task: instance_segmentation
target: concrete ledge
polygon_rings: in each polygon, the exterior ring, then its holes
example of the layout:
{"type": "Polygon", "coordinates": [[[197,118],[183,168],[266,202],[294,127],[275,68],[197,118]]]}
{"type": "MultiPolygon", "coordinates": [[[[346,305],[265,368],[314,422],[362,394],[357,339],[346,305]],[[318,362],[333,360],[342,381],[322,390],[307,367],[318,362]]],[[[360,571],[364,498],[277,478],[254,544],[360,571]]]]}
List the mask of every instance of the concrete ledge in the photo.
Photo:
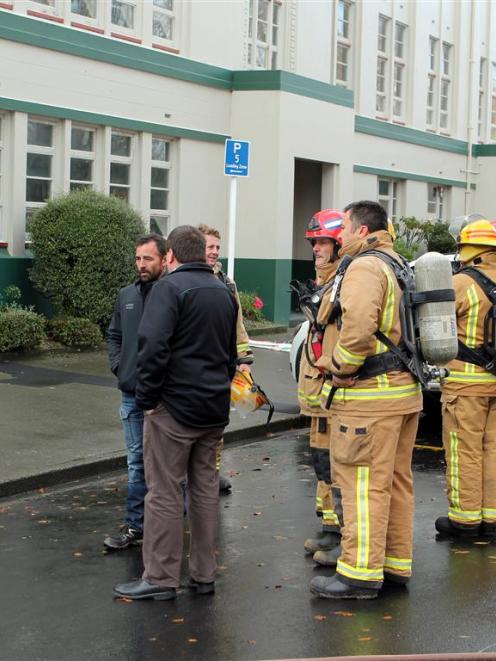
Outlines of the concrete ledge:
{"type": "MultiPolygon", "coordinates": [[[[121,453],[103,457],[92,461],[76,463],[66,467],[54,469],[33,475],[0,482],[0,498],[4,498],[43,488],[50,487],[68,482],[126,468],[126,452],[121,453]]],[[[298,415],[296,416],[274,421],[267,425],[261,424],[226,432],[224,439],[225,444],[230,443],[246,441],[250,439],[259,439],[267,435],[289,430],[302,428],[308,425],[308,418],[298,415]]]]}

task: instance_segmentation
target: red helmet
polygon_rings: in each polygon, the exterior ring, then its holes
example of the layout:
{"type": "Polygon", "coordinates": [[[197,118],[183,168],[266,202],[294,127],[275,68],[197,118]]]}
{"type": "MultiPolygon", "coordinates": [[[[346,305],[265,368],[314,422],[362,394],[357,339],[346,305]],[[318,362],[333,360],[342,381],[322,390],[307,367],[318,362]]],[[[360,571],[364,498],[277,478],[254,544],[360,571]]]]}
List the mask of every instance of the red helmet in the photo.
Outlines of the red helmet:
{"type": "Polygon", "coordinates": [[[310,220],[305,237],[310,240],[320,238],[328,238],[332,239],[341,245],[341,240],[339,236],[341,232],[344,215],[342,212],[336,209],[325,209],[316,213],[310,220]]]}

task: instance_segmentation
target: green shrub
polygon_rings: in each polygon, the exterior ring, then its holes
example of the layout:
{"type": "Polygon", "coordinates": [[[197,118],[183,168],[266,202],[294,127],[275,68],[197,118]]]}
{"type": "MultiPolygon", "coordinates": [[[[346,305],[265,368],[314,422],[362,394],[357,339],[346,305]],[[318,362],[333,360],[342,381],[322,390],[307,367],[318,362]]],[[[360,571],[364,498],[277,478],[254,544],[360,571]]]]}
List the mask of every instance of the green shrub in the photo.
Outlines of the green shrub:
{"type": "Polygon", "coordinates": [[[103,337],[99,327],[88,319],[73,317],[59,318],[50,321],[49,325],[49,329],[52,339],[70,347],[87,348],[98,348],[102,343],[103,337]]]}
{"type": "Polygon", "coordinates": [[[33,349],[42,343],[45,338],[44,330],[45,326],[45,319],[40,315],[30,310],[15,307],[5,309],[0,312],[0,352],[24,350],[22,351],[28,351],[33,349]]]}
{"type": "Polygon", "coordinates": [[[11,285],[6,287],[5,287],[0,295],[0,310],[11,309],[16,308],[20,308],[21,290],[15,285],[11,285]]]}
{"type": "Polygon", "coordinates": [[[137,237],[145,232],[140,215],[122,200],[91,191],[83,190],[53,199],[33,217],[30,226],[34,261],[30,276],[36,287],[49,298],[59,314],[70,317],[85,317],[105,329],[108,325],[119,289],[133,280],[136,275],[134,264],[134,247],[137,237]]]}
{"type": "Polygon", "coordinates": [[[262,299],[252,292],[238,291],[244,319],[255,321],[264,321],[264,316],[262,309],[264,306],[262,299]]]}
{"type": "Polygon", "coordinates": [[[456,252],[456,242],[449,231],[449,224],[441,221],[430,223],[430,228],[427,237],[427,249],[430,251],[436,251],[444,254],[448,254],[456,252]]]}

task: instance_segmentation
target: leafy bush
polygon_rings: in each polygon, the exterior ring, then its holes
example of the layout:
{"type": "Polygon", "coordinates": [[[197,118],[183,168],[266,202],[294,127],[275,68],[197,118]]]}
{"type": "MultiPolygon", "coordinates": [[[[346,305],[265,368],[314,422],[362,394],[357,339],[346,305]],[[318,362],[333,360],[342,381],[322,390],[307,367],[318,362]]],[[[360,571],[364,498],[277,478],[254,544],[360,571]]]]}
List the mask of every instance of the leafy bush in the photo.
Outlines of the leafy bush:
{"type": "Polygon", "coordinates": [[[238,291],[244,319],[255,321],[264,321],[264,316],[262,310],[264,306],[262,299],[252,292],[238,291]]]}
{"type": "Polygon", "coordinates": [[[144,233],[144,228],[140,215],[122,200],[91,191],[83,190],[53,199],[33,217],[30,225],[34,262],[30,277],[37,288],[51,300],[58,313],[66,316],[86,318],[99,325],[102,329],[107,327],[119,289],[135,277],[134,256],[134,244],[139,235],[144,233]]]}
{"type": "Polygon", "coordinates": [[[30,310],[17,307],[3,309],[0,313],[0,352],[23,350],[26,351],[31,350],[40,345],[45,338],[44,330],[45,326],[45,320],[42,316],[30,310]]]}
{"type": "Polygon", "coordinates": [[[67,317],[65,318],[54,318],[48,322],[48,331],[52,339],[70,347],[87,348],[92,347],[96,348],[100,346],[103,340],[103,337],[99,327],[88,319],[75,317],[67,317]]]}
{"type": "Polygon", "coordinates": [[[413,260],[415,258],[425,242],[425,232],[428,221],[422,221],[413,216],[411,217],[402,217],[397,224],[395,222],[395,227],[397,238],[394,244],[395,250],[409,260],[413,260]]]}
{"type": "Polygon", "coordinates": [[[456,252],[456,242],[449,232],[449,224],[441,221],[438,221],[433,223],[429,223],[430,226],[427,235],[427,249],[430,251],[436,251],[444,254],[448,254],[456,252]]]}
{"type": "Polygon", "coordinates": [[[21,307],[19,302],[21,298],[21,291],[18,286],[11,285],[6,287],[0,295],[0,310],[12,309],[21,307]]]}

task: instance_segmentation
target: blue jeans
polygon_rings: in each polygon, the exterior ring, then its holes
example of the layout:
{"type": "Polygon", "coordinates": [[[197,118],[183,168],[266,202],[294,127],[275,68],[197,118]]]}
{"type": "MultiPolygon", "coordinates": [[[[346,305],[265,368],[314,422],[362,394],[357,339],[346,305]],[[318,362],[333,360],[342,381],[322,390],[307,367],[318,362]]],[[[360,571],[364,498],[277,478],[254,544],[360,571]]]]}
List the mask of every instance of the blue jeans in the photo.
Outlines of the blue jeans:
{"type": "Polygon", "coordinates": [[[137,405],[133,394],[122,392],[122,401],[120,409],[120,417],[122,421],[124,436],[127,448],[128,483],[127,510],[126,523],[136,529],[143,531],[144,509],[144,499],[147,491],[145,482],[143,456],[143,412],[137,405]]]}

